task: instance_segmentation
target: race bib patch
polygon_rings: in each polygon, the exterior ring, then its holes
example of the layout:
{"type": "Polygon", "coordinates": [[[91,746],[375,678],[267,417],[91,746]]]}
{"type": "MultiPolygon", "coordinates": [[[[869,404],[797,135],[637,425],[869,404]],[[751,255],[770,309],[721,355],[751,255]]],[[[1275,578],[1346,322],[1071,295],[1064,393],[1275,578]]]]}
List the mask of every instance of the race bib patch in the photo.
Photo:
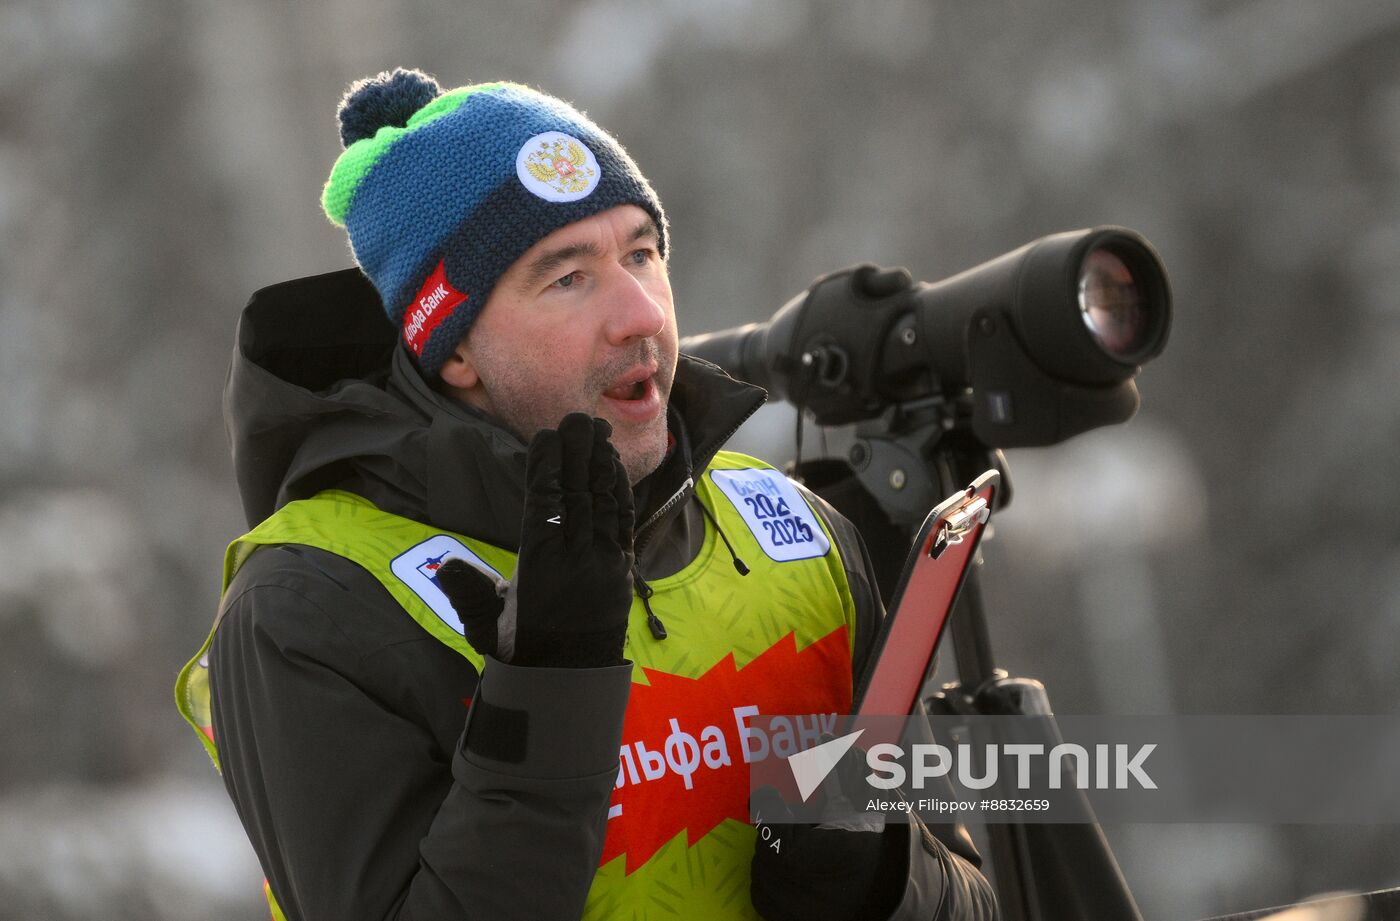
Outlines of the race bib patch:
{"type": "Polygon", "coordinates": [[[489,576],[500,585],[505,582],[503,577],[463,543],[450,535],[439,534],[414,546],[394,559],[391,564],[391,571],[430,608],[443,623],[457,633],[464,635],[464,629],[451,603],[437,583],[436,572],[448,558],[459,557],[489,576]]]}
{"type": "Polygon", "coordinates": [[[518,152],[516,162],[518,178],[527,190],[541,198],[553,202],[569,202],[587,197],[597,185],[601,177],[601,170],[591,150],[580,139],[558,132],[547,132],[529,138],[518,152]]]}
{"type": "Polygon", "coordinates": [[[738,470],[712,470],[710,477],[741,515],[766,555],[775,561],[784,562],[822,557],[830,550],[829,541],[812,511],[789,480],[779,472],[771,469],[750,468],[738,470]]]}

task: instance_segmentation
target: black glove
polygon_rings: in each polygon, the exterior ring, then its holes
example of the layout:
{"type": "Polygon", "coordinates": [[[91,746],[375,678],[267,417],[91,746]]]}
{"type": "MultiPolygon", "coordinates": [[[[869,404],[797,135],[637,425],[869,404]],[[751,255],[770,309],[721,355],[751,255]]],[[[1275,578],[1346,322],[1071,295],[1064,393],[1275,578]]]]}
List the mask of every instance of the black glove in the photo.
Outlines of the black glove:
{"type": "Polygon", "coordinates": [[[437,580],[462,621],[467,640],[479,652],[516,665],[548,667],[601,667],[621,664],[632,597],[631,567],[634,514],[632,493],[626,471],[610,441],[611,425],[582,413],[570,413],[556,430],[541,430],[530,442],[526,463],[526,493],[516,574],[502,597],[492,579],[463,560],[451,557],[437,571],[437,580]]]}
{"type": "MultiPolygon", "coordinates": [[[[895,878],[904,863],[895,852],[907,839],[886,832],[883,813],[860,815],[840,791],[829,797],[829,805],[835,812],[856,817],[838,824],[808,824],[792,822],[793,812],[773,787],[764,787],[754,792],[750,806],[758,831],[751,869],[751,901],[765,921],[852,921],[887,918],[903,895],[904,878],[895,878]]],[[[837,766],[840,784],[829,790],[854,790],[862,788],[859,748],[850,750],[837,766]]]]}

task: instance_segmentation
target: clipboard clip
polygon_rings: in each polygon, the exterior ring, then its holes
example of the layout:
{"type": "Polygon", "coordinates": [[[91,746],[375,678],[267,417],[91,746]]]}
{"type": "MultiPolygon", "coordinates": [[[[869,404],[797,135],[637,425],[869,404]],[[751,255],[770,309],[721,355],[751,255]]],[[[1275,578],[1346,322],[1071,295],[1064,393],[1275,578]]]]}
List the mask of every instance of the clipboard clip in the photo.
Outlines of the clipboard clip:
{"type": "Polygon", "coordinates": [[[990,508],[987,498],[976,494],[973,490],[968,490],[961,502],[944,515],[930,544],[929,556],[934,559],[938,558],[951,546],[959,544],[972,532],[975,527],[986,523],[990,515],[990,508]]]}

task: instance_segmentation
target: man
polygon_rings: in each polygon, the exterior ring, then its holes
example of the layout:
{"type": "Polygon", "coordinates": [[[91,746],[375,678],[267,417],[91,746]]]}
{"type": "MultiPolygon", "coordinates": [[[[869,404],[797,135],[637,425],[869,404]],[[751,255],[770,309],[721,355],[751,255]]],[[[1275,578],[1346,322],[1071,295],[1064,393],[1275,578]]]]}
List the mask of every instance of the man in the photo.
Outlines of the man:
{"type": "Polygon", "coordinates": [[[202,733],[265,869],[273,912],[292,919],[673,917],[990,918],[990,895],[966,836],[893,824],[883,832],[786,828],[786,850],[759,847],[747,811],[748,719],[761,714],[844,712],[881,611],[855,531],[824,504],[760,462],[720,450],[725,439],[764,401],[762,392],[679,354],[667,265],[667,220],[655,193],[616,141],[564,102],[509,83],[441,90],[428,76],[400,70],[354,85],[339,111],[345,148],[325,188],[325,211],[346,228],[361,270],[291,282],[255,294],[241,322],[225,407],[250,533],[230,546],[217,629],[176,688],[183,710],[202,733]]]}

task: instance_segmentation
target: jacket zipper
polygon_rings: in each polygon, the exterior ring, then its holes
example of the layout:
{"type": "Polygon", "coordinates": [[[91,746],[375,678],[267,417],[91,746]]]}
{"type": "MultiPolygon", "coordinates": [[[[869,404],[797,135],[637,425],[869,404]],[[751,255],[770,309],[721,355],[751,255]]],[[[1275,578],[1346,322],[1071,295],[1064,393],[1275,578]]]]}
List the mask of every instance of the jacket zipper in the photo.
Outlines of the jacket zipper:
{"type": "MultiPolygon", "coordinates": [[[[650,632],[657,641],[665,640],[668,634],[664,624],[651,608],[650,601],[655,592],[641,575],[639,564],[642,549],[646,546],[652,527],[679,502],[687,498],[687,494],[695,489],[693,470],[674,493],[635,531],[633,564],[631,569],[637,592],[643,603],[650,632]]],[[[716,440],[716,444],[722,447],[744,423],[754,414],[762,403],[747,412],[726,432],[716,440]]],[[[732,547],[730,556],[734,556],[736,568],[745,576],[747,567],[733,554],[732,547]]]]}
{"type": "Polygon", "coordinates": [[[645,546],[654,525],[674,506],[685,499],[688,491],[694,488],[693,476],[687,476],[681,485],[636,532],[640,539],[634,540],[634,555],[631,569],[637,593],[641,599],[646,612],[648,626],[654,638],[659,641],[666,639],[668,634],[664,624],[651,608],[650,601],[654,591],[641,575],[639,563],[641,551],[645,546]]]}

